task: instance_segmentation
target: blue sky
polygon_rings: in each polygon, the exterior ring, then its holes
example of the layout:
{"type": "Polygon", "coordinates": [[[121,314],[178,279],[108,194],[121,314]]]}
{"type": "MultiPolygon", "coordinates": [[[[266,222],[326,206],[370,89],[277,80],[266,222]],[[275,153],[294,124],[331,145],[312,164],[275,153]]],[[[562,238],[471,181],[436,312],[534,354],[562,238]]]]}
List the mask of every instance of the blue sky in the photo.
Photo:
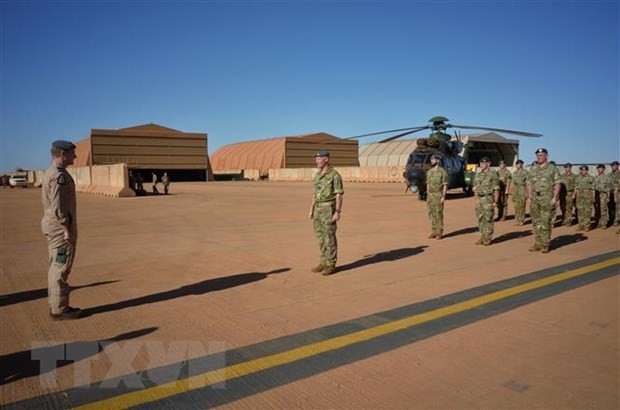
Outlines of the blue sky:
{"type": "MultiPolygon", "coordinates": [[[[620,158],[619,103],[619,1],[385,1],[126,1],[1,1],[1,172],[22,168],[44,168],[49,162],[49,144],[56,139],[78,140],[88,137],[91,128],[117,129],[151,122],[188,132],[208,132],[210,153],[228,143],[323,131],[342,137],[388,129],[425,125],[430,116],[445,115],[455,124],[506,128],[545,134],[541,139],[521,138],[521,157],[533,161],[536,147],[548,147],[551,159],[561,162],[607,163],[620,158]]],[[[381,138],[362,139],[363,144],[381,138]]]]}

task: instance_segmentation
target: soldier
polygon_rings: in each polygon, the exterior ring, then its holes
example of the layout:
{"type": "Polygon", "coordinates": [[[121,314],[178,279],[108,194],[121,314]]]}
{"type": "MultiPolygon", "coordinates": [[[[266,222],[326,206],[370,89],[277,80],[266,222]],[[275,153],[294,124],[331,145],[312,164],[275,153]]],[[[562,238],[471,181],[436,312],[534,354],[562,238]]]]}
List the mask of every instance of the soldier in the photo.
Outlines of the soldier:
{"type": "Polygon", "coordinates": [[[520,159],[516,161],[516,170],[513,172],[510,192],[515,210],[515,218],[516,220],[515,225],[519,226],[523,226],[525,222],[525,214],[527,198],[526,193],[526,181],[528,172],[523,167],[524,162],[520,159]]]}
{"type": "Polygon", "coordinates": [[[477,246],[481,244],[487,246],[491,244],[494,227],[494,223],[493,219],[494,213],[494,207],[498,207],[499,191],[499,177],[496,171],[490,169],[490,160],[487,156],[480,159],[480,170],[476,175],[474,179],[474,188],[476,199],[476,212],[481,238],[476,242],[477,246]]]}
{"type": "Polygon", "coordinates": [[[611,164],[612,173],[611,171],[610,177],[612,185],[611,187],[613,195],[613,201],[614,207],[611,209],[614,211],[613,226],[620,226],[620,196],[619,198],[620,190],[620,174],[619,165],[620,165],[618,161],[614,161],[611,164]]]}
{"type": "Polygon", "coordinates": [[[575,177],[575,190],[573,194],[577,208],[578,224],[577,231],[590,231],[591,218],[594,200],[594,177],[588,174],[589,168],[586,164],[579,167],[581,173],[575,177]]]}
{"type": "Polygon", "coordinates": [[[336,231],[342,208],[344,190],[342,178],[338,172],[329,165],[329,151],[321,150],[315,154],[315,164],[319,170],[313,178],[313,198],[309,216],[313,221],[314,231],[318,241],[320,252],[320,263],[312,269],[312,272],[319,273],[325,276],[330,275],[336,272],[337,250],[337,244],[336,231]]]}
{"type": "Polygon", "coordinates": [[[165,171],[162,177],[162,181],[164,189],[164,194],[168,196],[170,181],[169,177],[165,171]]]}
{"type": "Polygon", "coordinates": [[[573,213],[573,200],[575,185],[575,179],[576,175],[572,173],[572,163],[568,163],[564,165],[564,173],[561,177],[562,181],[562,186],[560,196],[560,207],[562,214],[563,226],[569,227],[572,225],[573,213]]]}
{"type": "Polygon", "coordinates": [[[605,174],[605,165],[600,163],[597,167],[597,175],[594,182],[595,192],[595,214],[598,218],[598,227],[602,229],[607,229],[607,225],[609,220],[608,205],[612,182],[608,175],[605,174]]]}
{"type": "Polygon", "coordinates": [[[535,239],[535,244],[529,250],[533,252],[538,251],[545,253],[549,252],[550,239],[553,222],[552,218],[556,213],[552,211],[556,208],[558,201],[561,181],[560,174],[557,168],[554,164],[548,162],[548,152],[545,148],[541,148],[536,151],[537,164],[528,172],[527,184],[528,196],[530,199],[530,209],[535,239]]]}
{"type": "Polygon", "coordinates": [[[427,173],[427,181],[426,185],[427,193],[427,205],[429,218],[431,222],[431,232],[429,239],[435,238],[442,239],[443,231],[443,216],[445,197],[448,187],[448,174],[440,165],[441,156],[436,154],[431,157],[431,167],[427,173]]]}
{"type": "Polygon", "coordinates": [[[70,287],[68,280],[74,260],[78,235],[76,207],[76,193],[74,180],[66,169],[67,165],[72,165],[76,157],[75,150],[76,146],[68,141],[58,140],[53,142],[51,147],[52,163],[45,172],[42,183],[42,200],[44,213],[41,224],[42,231],[46,238],[48,245],[49,264],[48,275],[48,300],[50,307],[50,315],[53,320],[65,320],[78,319],[83,316],[83,310],[69,306],[70,287]]]}
{"type": "Polygon", "coordinates": [[[510,186],[512,181],[512,175],[510,171],[506,168],[506,164],[504,160],[500,160],[498,173],[499,177],[499,183],[500,188],[499,192],[498,213],[498,220],[502,221],[506,220],[507,215],[508,203],[508,198],[510,190],[510,186]]]}
{"type": "Polygon", "coordinates": [[[158,182],[158,178],[157,176],[153,171],[152,173],[152,189],[154,194],[159,194],[159,192],[157,186],[158,182]]]}

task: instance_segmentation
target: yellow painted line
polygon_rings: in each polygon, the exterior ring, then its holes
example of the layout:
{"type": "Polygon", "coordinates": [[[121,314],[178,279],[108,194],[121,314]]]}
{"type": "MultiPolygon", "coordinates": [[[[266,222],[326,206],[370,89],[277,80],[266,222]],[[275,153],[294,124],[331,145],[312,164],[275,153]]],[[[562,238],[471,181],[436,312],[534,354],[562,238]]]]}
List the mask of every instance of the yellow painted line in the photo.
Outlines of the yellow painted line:
{"type": "Polygon", "coordinates": [[[165,384],[127,393],[81,406],[75,409],[123,409],[163,399],[172,396],[241,377],[264,370],[290,363],[331,351],[376,338],[434,320],[478,307],[529,291],[583,275],[615,265],[620,264],[620,257],[611,259],[502,290],[427,312],[394,321],[367,329],[271,355],[251,360],[165,384]]]}

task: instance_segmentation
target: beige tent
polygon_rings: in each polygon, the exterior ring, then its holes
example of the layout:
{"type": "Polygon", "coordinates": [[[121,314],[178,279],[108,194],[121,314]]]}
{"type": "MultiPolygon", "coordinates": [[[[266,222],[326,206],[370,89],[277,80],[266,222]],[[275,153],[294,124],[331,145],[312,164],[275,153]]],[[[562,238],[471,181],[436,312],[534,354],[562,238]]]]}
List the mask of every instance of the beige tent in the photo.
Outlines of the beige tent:
{"type": "Polygon", "coordinates": [[[131,170],[160,171],[167,171],[178,176],[173,180],[194,179],[204,179],[195,176],[199,174],[204,175],[210,168],[207,152],[207,133],[187,133],[151,123],[143,125],[115,130],[101,129],[91,129],[90,138],[76,142],[76,149],[77,159],[73,166],[104,165],[119,163],[125,163],[131,170]]]}
{"type": "Polygon", "coordinates": [[[209,157],[215,174],[235,173],[244,170],[257,169],[262,177],[268,175],[269,169],[314,167],[314,153],[322,148],[330,151],[330,163],[335,166],[359,166],[358,155],[358,142],[353,140],[345,140],[326,133],[321,132],[313,134],[283,137],[232,144],[221,147],[209,157]]]}
{"type": "MultiPolygon", "coordinates": [[[[477,164],[479,160],[482,156],[487,156],[491,158],[493,164],[497,165],[500,159],[505,160],[508,166],[514,165],[517,160],[519,141],[507,139],[493,132],[488,133],[470,134],[461,135],[462,149],[460,153],[466,159],[468,164],[477,164]]],[[[377,166],[405,166],[409,156],[417,145],[417,139],[408,139],[406,140],[399,140],[383,143],[372,143],[360,146],[359,151],[359,156],[360,166],[366,167],[377,166]]],[[[451,141],[456,142],[454,136],[451,141]]]]}

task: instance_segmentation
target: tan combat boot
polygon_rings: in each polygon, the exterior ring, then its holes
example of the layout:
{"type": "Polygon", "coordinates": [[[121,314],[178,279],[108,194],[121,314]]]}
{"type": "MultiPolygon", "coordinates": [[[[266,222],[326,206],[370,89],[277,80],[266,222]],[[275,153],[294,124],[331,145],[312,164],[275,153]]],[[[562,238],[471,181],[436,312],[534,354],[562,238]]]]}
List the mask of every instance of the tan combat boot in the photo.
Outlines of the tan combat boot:
{"type": "Polygon", "coordinates": [[[434,234],[430,234],[428,237],[428,239],[432,239],[436,237],[436,235],[434,234]]]}
{"type": "Polygon", "coordinates": [[[479,240],[474,243],[477,245],[482,245],[484,241],[481,237],[479,240]]]}
{"type": "Polygon", "coordinates": [[[550,251],[549,247],[541,247],[541,253],[549,253],[550,251]]]}
{"type": "Polygon", "coordinates": [[[485,239],[483,242],[483,245],[486,246],[487,246],[491,245],[492,241],[492,239],[491,238],[487,238],[489,239],[485,239]]]}
{"type": "Polygon", "coordinates": [[[540,251],[541,249],[538,244],[534,244],[533,246],[529,248],[529,251],[532,252],[540,251]]]}
{"type": "Polygon", "coordinates": [[[336,268],[333,266],[329,266],[331,267],[326,267],[321,273],[321,275],[326,276],[328,276],[333,274],[336,272],[336,268]]]}
{"type": "Polygon", "coordinates": [[[435,239],[439,240],[442,239],[443,236],[440,234],[439,234],[435,236],[435,239]]]}
{"type": "Polygon", "coordinates": [[[327,267],[323,266],[325,265],[319,264],[318,265],[312,268],[311,271],[315,273],[319,273],[323,271],[327,267]]]}

